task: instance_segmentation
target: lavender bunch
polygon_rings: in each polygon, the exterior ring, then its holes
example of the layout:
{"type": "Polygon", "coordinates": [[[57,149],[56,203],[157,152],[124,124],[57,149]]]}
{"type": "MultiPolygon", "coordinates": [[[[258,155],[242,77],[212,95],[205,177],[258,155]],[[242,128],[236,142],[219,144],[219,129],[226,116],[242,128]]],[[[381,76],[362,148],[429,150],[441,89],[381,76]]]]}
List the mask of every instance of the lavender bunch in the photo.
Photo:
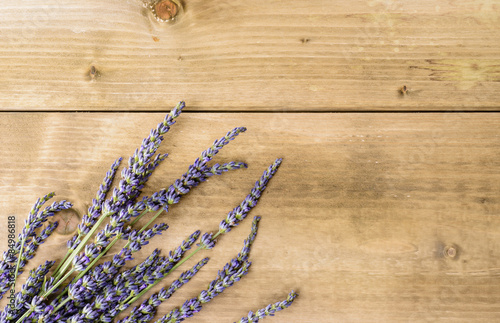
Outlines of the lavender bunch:
{"type": "MultiPolygon", "coordinates": [[[[186,194],[193,188],[210,176],[221,174],[225,171],[246,167],[246,164],[232,162],[221,166],[217,164],[210,168],[205,164],[212,159],[219,151],[240,133],[247,129],[241,127],[234,129],[218,140],[210,147],[202,153],[200,158],[196,159],[194,163],[189,167],[188,171],[172,184],[168,189],[157,192],[149,198],[145,198],[141,201],[130,206],[126,209],[121,209],[119,213],[115,213],[111,217],[110,223],[96,235],[95,242],[85,247],[85,253],[73,258],[73,266],[74,270],[83,272],[91,266],[111,248],[118,239],[127,234],[124,230],[124,224],[147,208],[153,210],[163,206],[163,210],[168,211],[168,206],[179,202],[181,197],[186,194]],[[110,242],[111,237],[116,239],[110,242]],[[102,253],[101,248],[106,248],[102,253]]],[[[157,212],[143,229],[155,220],[161,212],[157,212]]],[[[130,260],[130,257],[123,257],[125,261],[130,260]]],[[[136,220],[140,220],[139,216],[136,220]]]]}
{"type": "MultiPolygon", "coordinates": [[[[56,262],[49,261],[30,272],[28,279],[16,296],[13,304],[0,313],[0,323],[7,322],[111,322],[144,294],[201,250],[214,248],[219,235],[229,232],[243,220],[255,205],[281,163],[281,159],[277,159],[263,174],[247,197],[222,220],[216,233],[204,233],[197,249],[186,256],[186,252],[195,244],[201,233],[198,229],[165,257],[157,249],[143,261],[130,269],[125,269],[126,263],[154,237],[168,229],[167,223],[153,224],[160,214],[179,202],[181,198],[210,177],[234,170],[247,167],[246,163],[236,162],[208,165],[219,151],[247,129],[243,127],[235,128],[216,141],[190,165],[187,171],[169,186],[139,200],[142,190],[155,169],[166,159],[167,154],[157,154],[158,149],[168,131],[182,111],[185,104],[181,101],[149,135],[129,159],[128,164],[121,172],[121,179],[116,188],[110,189],[122,158],[117,159],[106,174],[92,203],[74,235],[67,243],[68,251],[51,276],[47,274],[56,262]],[[112,247],[121,241],[127,242],[108,261],[98,264],[99,260],[110,251],[112,247]],[[142,228],[134,228],[134,224],[151,211],[156,212],[142,228]],[[65,281],[75,273],[75,277],[64,286],[65,281]],[[57,297],[52,295],[57,291],[61,291],[57,297]]],[[[5,253],[0,263],[0,298],[10,288],[14,289],[17,277],[39,247],[55,230],[57,223],[51,223],[45,228],[39,229],[54,213],[71,207],[70,203],[65,201],[57,202],[41,211],[42,205],[55,195],[51,193],[36,201],[12,252],[5,253]]],[[[179,322],[199,312],[202,306],[231,286],[248,273],[251,263],[248,259],[251,246],[256,236],[259,217],[255,217],[252,226],[252,230],[239,254],[218,272],[217,278],[202,292],[162,318],[158,322],[179,322]]],[[[120,323],[143,322],[151,321],[161,303],[170,298],[172,294],[192,279],[207,262],[209,258],[204,258],[182,274],[172,283],[151,296],[133,309],[120,323]]],[[[272,304],[254,314],[250,312],[246,321],[263,318],[289,306],[295,297],[291,293],[287,301],[272,304]]]]}

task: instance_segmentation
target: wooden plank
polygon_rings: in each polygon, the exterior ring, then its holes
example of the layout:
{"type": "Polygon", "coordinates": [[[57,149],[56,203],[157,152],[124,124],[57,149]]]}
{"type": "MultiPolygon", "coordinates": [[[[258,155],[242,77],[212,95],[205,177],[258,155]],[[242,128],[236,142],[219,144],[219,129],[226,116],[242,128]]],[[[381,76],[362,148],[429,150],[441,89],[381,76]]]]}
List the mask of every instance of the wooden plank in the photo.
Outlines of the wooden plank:
{"type": "Polygon", "coordinates": [[[377,0],[333,1],[329,0],[291,1],[188,0],[176,23],[161,25],[152,19],[148,10],[142,8],[140,1],[101,0],[32,0],[13,2],[0,7],[0,89],[0,110],[163,110],[179,100],[186,100],[192,110],[262,111],[417,110],[495,110],[499,108],[498,93],[500,89],[500,33],[499,26],[500,8],[495,1],[459,1],[440,3],[433,1],[391,1],[377,0]],[[96,69],[94,79],[88,75],[92,66],[96,69]],[[405,85],[407,90],[404,94],[400,91],[405,85]]]}
{"type": "MultiPolygon", "coordinates": [[[[216,161],[244,160],[251,167],[215,178],[195,189],[164,218],[170,225],[169,232],[155,240],[145,251],[160,247],[166,252],[195,229],[213,230],[229,210],[240,202],[264,169],[278,156],[285,161],[252,215],[262,215],[260,230],[252,252],[253,266],[247,277],[205,307],[196,322],[233,322],[250,309],[257,309],[282,298],[293,288],[301,294],[294,305],[269,322],[493,322],[500,318],[500,163],[500,115],[496,114],[300,114],[192,114],[186,113],[170,132],[161,150],[172,154],[151,179],[147,192],[169,184],[216,138],[233,127],[245,125],[250,129],[217,156],[216,161]]],[[[0,249],[6,248],[6,216],[16,215],[18,229],[35,198],[53,190],[75,203],[74,211],[81,216],[93,196],[107,167],[116,157],[130,155],[147,131],[162,118],[163,114],[71,114],[32,114],[4,113],[0,119],[1,168],[0,193],[0,249]]],[[[237,253],[251,225],[248,220],[219,241],[215,249],[202,255],[213,258],[197,277],[160,309],[164,313],[205,287],[221,266],[237,253]]],[[[60,257],[64,251],[65,235],[57,235],[44,245],[34,264],[45,256],[60,257]]]]}

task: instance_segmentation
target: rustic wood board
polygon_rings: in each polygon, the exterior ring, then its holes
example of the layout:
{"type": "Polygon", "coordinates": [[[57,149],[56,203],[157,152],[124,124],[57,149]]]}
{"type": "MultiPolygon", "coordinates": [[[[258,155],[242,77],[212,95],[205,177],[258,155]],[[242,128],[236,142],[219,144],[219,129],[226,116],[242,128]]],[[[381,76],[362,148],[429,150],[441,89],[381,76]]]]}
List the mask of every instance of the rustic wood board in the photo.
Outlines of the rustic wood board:
{"type": "Polygon", "coordinates": [[[373,0],[358,1],[322,0],[299,1],[185,0],[184,10],[174,24],[159,25],[142,6],[139,0],[26,0],[5,2],[0,9],[0,110],[162,110],[181,99],[191,102],[188,109],[202,111],[269,111],[438,110],[498,110],[500,85],[500,5],[496,0],[456,1],[407,1],[373,0]],[[96,79],[88,77],[92,65],[96,68],[96,79]],[[407,90],[405,95],[400,90],[404,85],[407,90]]]}
{"type": "MultiPolygon", "coordinates": [[[[164,218],[171,225],[169,232],[145,248],[147,252],[158,246],[166,252],[195,229],[213,230],[227,212],[240,202],[264,169],[277,157],[284,157],[284,163],[251,215],[262,215],[260,230],[252,252],[253,266],[248,276],[205,307],[193,322],[233,322],[250,309],[254,310],[285,297],[292,288],[301,293],[295,304],[268,322],[491,322],[500,320],[500,135],[498,114],[473,113],[382,114],[378,113],[320,114],[265,114],[185,113],[168,135],[162,151],[172,154],[151,179],[147,192],[169,184],[184,171],[200,152],[231,128],[243,125],[249,128],[216,157],[217,162],[241,160],[249,163],[250,168],[211,179],[193,191],[164,218]],[[457,255],[445,255],[450,246],[457,255]]],[[[117,156],[129,156],[151,127],[163,118],[163,114],[116,113],[3,113],[0,119],[0,171],[0,237],[5,237],[6,216],[16,215],[18,229],[35,198],[53,190],[75,203],[74,211],[81,216],[94,194],[107,168],[117,156]]],[[[162,314],[204,288],[222,265],[237,253],[251,225],[249,219],[220,241],[215,249],[202,255],[213,258],[193,281],[181,289],[171,302],[160,307],[162,314]]],[[[57,235],[44,245],[37,259],[63,256],[65,235],[57,235]]],[[[6,239],[0,239],[0,249],[6,249],[6,239]]]]}

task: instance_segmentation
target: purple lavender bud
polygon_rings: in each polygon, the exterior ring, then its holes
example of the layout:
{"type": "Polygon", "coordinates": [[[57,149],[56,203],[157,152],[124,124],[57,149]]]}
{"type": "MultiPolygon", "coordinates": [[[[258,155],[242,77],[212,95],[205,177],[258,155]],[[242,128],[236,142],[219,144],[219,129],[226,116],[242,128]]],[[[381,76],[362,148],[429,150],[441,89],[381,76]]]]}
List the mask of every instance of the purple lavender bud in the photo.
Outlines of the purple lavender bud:
{"type": "Polygon", "coordinates": [[[118,158],[111,166],[110,170],[107,172],[103,181],[99,188],[95,199],[93,199],[92,204],[88,209],[88,213],[82,217],[82,222],[78,225],[78,229],[74,236],[67,242],[67,246],[71,251],[75,247],[75,243],[80,240],[81,237],[89,232],[90,228],[92,228],[101,214],[102,206],[106,196],[110,189],[118,168],[123,158],[118,158]]]}
{"type": "Polygon", "coordinates": [[[200,242],[198,245],[205,249],[212,249],[215,245],[215,240],[213,240],[213,234],[211,233],[204,233],[202,237],[201,238],[200,242]]]}
{"type": "Polygon", "coordinates": [[[226,172],[230,170],[233,170],[242,168],[246,168],[249,166],[245,163],[241,162],[230,162],[221,165],[217,163],[215,164],[210,168],[204,172],[205,176],[209,177],[215,175],[220,175],[224,172],[226,172]]]}
{"type": "Polygon", "coordinates": [[[223,220],[219,226],[219,232],[224,233],[229,232],[231,228],[238,225],[247,215],[250,210],[257,204],[258,200],[262,193],[265,189],[267,184],[276,172],[282,161],[282,159],[278,159],[272,164],[268,168],[263,174],[260,179],[256,182],[254,187],[241,204],[228,213],[227,217],[223,220]]]}
{"type": "Polygon", "coordinates": [[[243,317],[238,323],[258,322],[259,320],[264,318],[268,316],[274,316],[275,313],[291,306],[294,300],[298,295],[298,294],[293,291],[288,295],[287,299],[273,304],[270,304],[264,308],[260,309],[254,314],[251,310],[248,314],[247,317],[243,317]]]}
{"type": "Polygon", "coordinates": [[[74,267],[76,271],[82,271],[86,269],[90,261],[90,259],[84,254],[79,254],[74,257],[72,261],[73,267],[74,267]]]}

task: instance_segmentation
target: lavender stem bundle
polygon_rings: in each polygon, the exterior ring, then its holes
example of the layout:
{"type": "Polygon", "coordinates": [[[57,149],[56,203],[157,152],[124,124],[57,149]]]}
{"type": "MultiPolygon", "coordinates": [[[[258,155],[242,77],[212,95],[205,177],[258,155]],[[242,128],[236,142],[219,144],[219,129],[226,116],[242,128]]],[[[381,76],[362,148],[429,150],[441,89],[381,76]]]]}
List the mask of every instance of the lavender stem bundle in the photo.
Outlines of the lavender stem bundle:
{"type": "MultiPolygon", "coordinates": [[[[270,180],[276,172],[282,161],[278,159],[268,167],[245,199],[220,222],[218,232],[202,234],[197,230],[167,255],[162,256],[161,251],[157,249],[136,266],[127,269],[126,264],[151,240],[168,229],[168,223],[154,223],[185,195],[212,176],[247,167],[246,163],[236,162],[208,165],[218,152],[247,129],[243,127],[235,128],[216,141],[197,158],[184,174],[170,185],[148,196],[141,197],[142,191],[153,172],[169,155],[157,153],[165,135],[176,122],[185,105],[181,101],[146,138],[128,161],[128,167],[123,168],[118,186],[112,189],[112,185],[122,159],[117,159],[106,174],[90,207],[67,244],[68,250],[61,260],[48,260],[30,272],[25,284],[16,292],[16,282],[27,262],[34,257],[37,250],[50,236],[58,225],[56,221],[43,227],[55,213],[71,208],[72,204],[64,200],[56,202],[42,210],[43,205],[53,197],[53,192],[37,200],[25,221],[25,225],[16,242],[9,252],[4,252],[0,264],[0,300],[9,289],[15,296],[0,314],[0,323],[43,322],[113,322],[119,314],[126,310],[151,289],[200,251],[214,248],[218,237],[229,232],[246,218],[247,214],[254,208],[270,180]],[[99,261],[119,246],[122,240],[122,245],[109,261],[99,261]],[[135,228],[138,221],[152,213],[142,226],[135,228]],[[186,252],[199,240],[197,248],[187,256],[186,252]]],[[[155,322],[179,322],[192,316],[201,310],[202,306],[246,275],[250,270],[249,252],[257,233],[257,224],[261,217],[254,217],[252,229],[240,253],[222,268],[206,290],[155,322]]],[[[118,323],[151,322],[161,304],[170,298],[174,292],[193,279],[210,259],[204,258],[183,273],[168,286],[150,296],[118,323]]],[[[268,306],[241,319],[241,323],[257,321],[291,305],[297,295],[293,291],[286,300],[268,306]]]]}

